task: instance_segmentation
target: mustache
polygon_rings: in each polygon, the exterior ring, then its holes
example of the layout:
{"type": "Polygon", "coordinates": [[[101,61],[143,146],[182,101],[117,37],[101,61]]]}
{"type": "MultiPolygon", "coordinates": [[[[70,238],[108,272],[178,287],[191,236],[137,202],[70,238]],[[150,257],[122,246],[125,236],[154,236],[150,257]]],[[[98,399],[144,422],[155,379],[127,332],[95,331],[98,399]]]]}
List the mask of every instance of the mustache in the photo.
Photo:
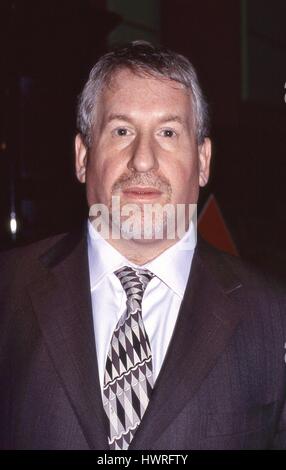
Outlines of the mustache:
{"type": "Polygon", "coordinates": [[[166,193],[171,194],[172,190],[169,180],[163,177],[159,177],[151,173],[146,172],[146,173],[122,174],[115,182],[112,186],[112,193],[120,190],[124,190],[130,187],[135,186],[145,186],[152,187],[166,193]]]}

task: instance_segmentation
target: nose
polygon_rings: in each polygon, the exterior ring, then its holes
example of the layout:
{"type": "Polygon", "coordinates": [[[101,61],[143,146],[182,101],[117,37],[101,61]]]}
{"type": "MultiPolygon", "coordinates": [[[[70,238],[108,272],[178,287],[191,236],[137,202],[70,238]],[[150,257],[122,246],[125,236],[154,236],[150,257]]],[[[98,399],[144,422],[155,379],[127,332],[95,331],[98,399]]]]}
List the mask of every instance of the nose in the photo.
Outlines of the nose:
{"type": "Polygon", "coordinates": [[[155,145],[150,136],[146,135],[138,135],[135,141],[134,140],[134,145],[132,149],[132,155],[127,165],[129,169],[133,169],[137,172],[146,172],[151,170],[158,169],[158,162],[155,153],[155,145]]]}

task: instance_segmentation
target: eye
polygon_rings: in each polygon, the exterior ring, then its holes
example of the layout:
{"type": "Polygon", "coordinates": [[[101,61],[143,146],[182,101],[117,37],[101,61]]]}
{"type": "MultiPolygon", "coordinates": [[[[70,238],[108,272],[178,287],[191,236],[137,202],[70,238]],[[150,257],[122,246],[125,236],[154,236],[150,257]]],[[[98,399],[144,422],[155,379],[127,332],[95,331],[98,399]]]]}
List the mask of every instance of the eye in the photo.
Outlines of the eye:
{"type": "Polygon", "coordinates": [[[160,135],[162,135],[164,137],[172,138],[176,136],[177,135],[175,131],[172,129],[164,129],[160,131],[160,135]]]}
{"type": "Polygon", "coordinates": [[[129,131],[127,128],[123,127],[118,127],[120,128],[116,128],[113,132],[114,135],[116,136],[123,137],[131,135],[130,129],[129,131]]]}

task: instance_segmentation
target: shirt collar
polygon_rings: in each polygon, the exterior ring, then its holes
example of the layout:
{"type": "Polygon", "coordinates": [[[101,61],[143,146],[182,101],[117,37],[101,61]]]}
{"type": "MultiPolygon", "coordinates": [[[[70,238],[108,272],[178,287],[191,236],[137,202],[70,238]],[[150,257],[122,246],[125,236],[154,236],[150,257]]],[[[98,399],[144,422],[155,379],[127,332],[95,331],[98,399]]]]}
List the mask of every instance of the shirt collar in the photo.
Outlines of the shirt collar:
{"type": "Polygon", "coordinates": [[[184,294],[190,271],[194,251],[196,244],[196,234],[193,222],[191,222],[189,229],[180,240],[167,249],[157,257],[143,266],[151,271],[178,295],[182,298],[184,294]]]}
{"type": "Polygon", "coordinates": [[[87,226],[88,225],[87,235],[90,278],[91,291],[93,291],[96,286],[104,276],[109,274],[126,265],[130,265],[130,262],[117,250],[104,239],[95,229],[88,218],[87,226]]]}
{"type": "Polygon", "coordinates": [[[131,262],[126,258],[103,238],[94,228],[88,218],[88,228],[87,232],[88,236],[88,251],[91,289],[92,292],[104,276],[109,274],[126,265],[143,269],[148,269],[179,296],[183,297],[190,271],[194,251],[196,244],[196,236],[194,224],[191,223],[189,229],[180,240],[160,254],[159,256],[147,263],[139,266],[131,262]]]}

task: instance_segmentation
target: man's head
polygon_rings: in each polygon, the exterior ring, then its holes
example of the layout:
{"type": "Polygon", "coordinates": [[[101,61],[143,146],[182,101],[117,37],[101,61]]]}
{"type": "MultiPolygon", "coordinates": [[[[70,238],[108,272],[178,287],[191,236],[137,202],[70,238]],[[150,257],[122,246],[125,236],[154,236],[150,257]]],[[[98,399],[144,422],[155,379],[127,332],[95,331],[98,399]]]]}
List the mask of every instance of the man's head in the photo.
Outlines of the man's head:
{"type": "Polygon", "coordinates": [[[111,207],[111,196],[120,195],[121,206],[128,203],[191,204],[197,203],[199,187],[208,182],[211,147],[208,137],[208,118],[207,105],[202,93],[194,68],[185,57],[142,41],[136,41],[127,46],[104,55],[92,69],[88,80],[80,97],[78,111],[78,123],[79,133],[76,139],[76,173],[80,182],[86,183],[88,206],[101,203],[111,207]]]}

